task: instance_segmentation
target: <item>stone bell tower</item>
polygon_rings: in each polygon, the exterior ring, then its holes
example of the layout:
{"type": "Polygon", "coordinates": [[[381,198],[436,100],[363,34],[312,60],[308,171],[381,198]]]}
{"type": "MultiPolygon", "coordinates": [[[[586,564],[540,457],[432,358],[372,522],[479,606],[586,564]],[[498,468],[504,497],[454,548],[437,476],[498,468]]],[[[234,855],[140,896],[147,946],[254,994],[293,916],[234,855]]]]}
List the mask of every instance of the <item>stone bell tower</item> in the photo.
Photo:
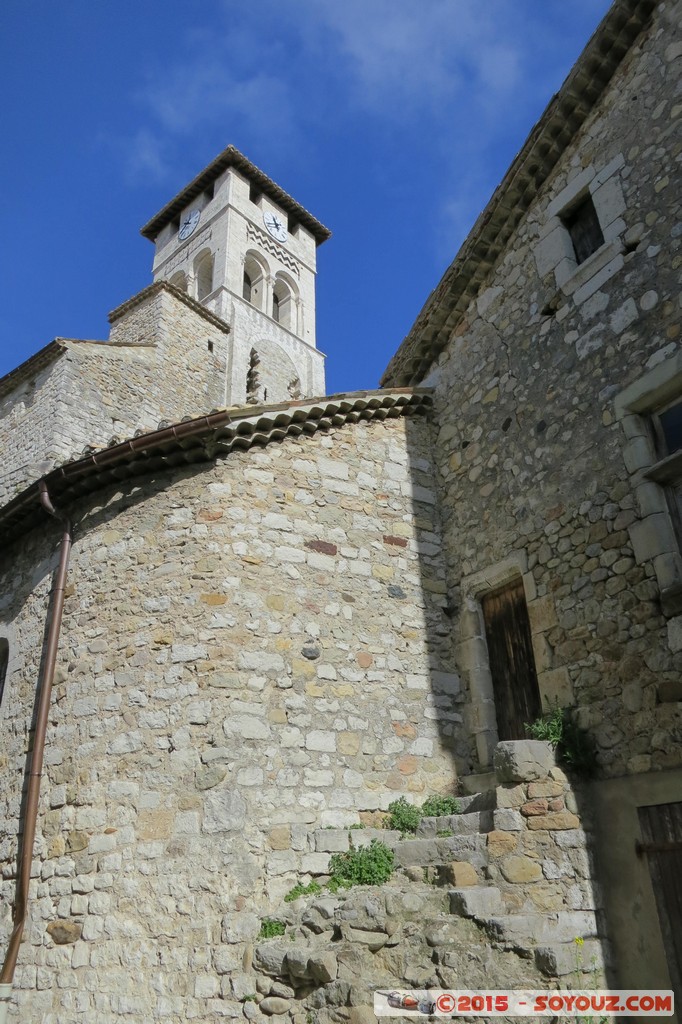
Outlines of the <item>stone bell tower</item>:
{"type": "Polygon", "coordinates": [[[164,280],[183,290],[228,323],[231,329],[226,388],[228,404],[271,403],[324,394],[324,356],[316,347],[315,306],[316,247],[329,237],[331,232],[236,149],[230,145],[142,228],[141,233],[155,243],[154,282],[164,280]]]}

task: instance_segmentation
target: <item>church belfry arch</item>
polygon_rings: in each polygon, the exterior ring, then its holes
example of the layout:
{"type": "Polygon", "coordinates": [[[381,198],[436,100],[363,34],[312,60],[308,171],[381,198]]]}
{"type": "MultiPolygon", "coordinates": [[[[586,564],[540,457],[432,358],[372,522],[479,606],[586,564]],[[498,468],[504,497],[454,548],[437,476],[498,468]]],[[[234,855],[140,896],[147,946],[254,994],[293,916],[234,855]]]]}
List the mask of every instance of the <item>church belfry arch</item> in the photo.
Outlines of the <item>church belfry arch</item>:
{"type": "Polygon", "coordinates": [[[270,273],[268,265],[263,257],[252,250],[246,253],[244,261],[242,297],[258,310],[265,310],[267,289],[270,273]]]}

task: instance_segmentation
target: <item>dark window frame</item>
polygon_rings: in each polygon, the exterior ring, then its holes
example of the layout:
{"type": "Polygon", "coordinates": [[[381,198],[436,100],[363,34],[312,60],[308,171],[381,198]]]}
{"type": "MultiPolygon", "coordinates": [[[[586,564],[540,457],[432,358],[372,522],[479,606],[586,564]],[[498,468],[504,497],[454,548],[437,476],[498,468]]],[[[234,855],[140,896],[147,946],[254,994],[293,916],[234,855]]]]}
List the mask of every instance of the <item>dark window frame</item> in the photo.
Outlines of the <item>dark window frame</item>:
{"type": "Polygon", "coordinates": [[[6,683],[9,661],[9,655],[10,651],[8,639],[4,637],[0,637],[0,705],[2,702],[6,683]]]}
{"type": "Polygon", "coordinates": [[[581,265],[594,253],[604,245],[605,241],[598,215],[592,196],[588,193],[584,195],[574,204],[561,214],[561,220],[571,239],[577,265],[581,265]]]}

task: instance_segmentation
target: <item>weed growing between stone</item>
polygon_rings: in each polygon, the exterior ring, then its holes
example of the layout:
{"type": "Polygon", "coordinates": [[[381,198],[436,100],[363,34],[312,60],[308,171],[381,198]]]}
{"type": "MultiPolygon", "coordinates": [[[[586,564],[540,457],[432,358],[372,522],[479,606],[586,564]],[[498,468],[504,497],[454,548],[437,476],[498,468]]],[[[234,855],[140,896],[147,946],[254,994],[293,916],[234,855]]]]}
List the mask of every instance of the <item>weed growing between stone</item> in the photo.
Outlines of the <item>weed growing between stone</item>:
{"type": "Polygon", "coordinates": [[[419,825],[422,816],[418,808],[406,800],[405,797],[401,797],[397,800],[392,802],[388,808],[389,814],[384,820],[384,824],[386,828],[399,831],[403,833],[415,833],[419,825]]]}
{"type": "MultiPolygon", "coordinates": [[[[577,936],[574,940],[575,945],[576,973],[576,988],[584,988],[583,973],[585,969],[583,961],[582,950],[584,943],[584,938],[577,936]]],[[[575,1020],[583,1024],[607,1024],[609,1018],[606,1016],[595,1017],[586,1015],[578,1015],[575,1020]]],[[[599,980],[596,960],[593,959],[591,965],[591,978],[587,987],[595,990],[599,988],[599,980]]]]}
{"type": "Polygon", "coordinates": [[[589,732],[580,726],[569,711],[556,705],[552,710],[545,713],[534,722],[525,724],[526,731],[534,739],[549,742],[556,752],[559,763],[568,772],[579,778],[590,778],[594,776],[597,769],[595,741],[589,732]]]}
{"type": "Polygon", "coordinates": [[[259,938],[267,939],[283,935],[285,932],[286,927],[284,922],[270,918],[266,918],[262,920],[259,938]]]}
{"type": "Polygon", "coordinates": [[[349,888],[355,885],[381,885],[390,878],[394,869],[394,853],[383,843],[375,839],[367,846],[342,853],[333,854],[330,861],[330,878],[327,886],[333,893],[342,888],[349,888]]]}
{"type": "Polygon", "coordinates": [[[389,813],[384,820],[384,827],[406,834],[415,834],[422,818],[448,816],[461,813],[461,805],[457,798],[435,795],[428,798],[420,809],[409,803],[403,796],[391,803],[388,808],[389,813]]]}
{"type": "Polygon", "coordinates": [[[461,813],[461,805],[459,800],[454,797],[438,795],[435,795],[428,798],[421,807],[421,817],[436,817],[449,816],[461,813]]]}
{"type": "Polygon", "coordinates": [[[322,892],[322,888],[316,881],[311,881],[307,886],[299,883],[290,890],[284,897],[284,902],[292,902],[301,897],[309,895],[318,895],[322,892]]]}

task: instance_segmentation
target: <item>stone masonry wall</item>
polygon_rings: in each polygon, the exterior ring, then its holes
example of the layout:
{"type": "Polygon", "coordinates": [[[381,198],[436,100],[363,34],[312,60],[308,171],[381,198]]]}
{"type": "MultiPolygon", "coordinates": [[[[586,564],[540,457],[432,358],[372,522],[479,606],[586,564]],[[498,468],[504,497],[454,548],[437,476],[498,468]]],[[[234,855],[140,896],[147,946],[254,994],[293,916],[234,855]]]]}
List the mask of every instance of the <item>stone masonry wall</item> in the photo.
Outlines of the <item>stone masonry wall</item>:
{"type": "Polygon", "coordinates": [[[69,379],[71,370],[64,352],[56,354],[54,361],[37,369],[35,374],[17,384],[13,389],[0,397],[0,451],[2,455],[0,466],[0,505],[4,503],[21,490],[27,482],[40,476],[58,460],[66,458],[72,450],[70,436],[63,436],[57,425],[55,409],[69,379]],[[54,410],[49,416],[46,409],[54,410]]]}
{"type": "MultiPolygon", "coordinates": [[[[682,764],[681,621],[663,618],[651,550],[631,534],[641,517],[624,452],[626,437],[614,414],[614,395],[680,348],[679,240],[682,234],[679,180],[679,44],[674,41],[679,5],[659,6],[656,23],[624,61],[609,90],[510,241],[509,248],[424,382],[435,385],[438,434],[435,452],[442,488],[445,547],[451,604],[463,610],[455,625],[460,641],[458,660],[465,689],[486,676],[486,655],[478,599],[490,584],[521,574],[533,616],[531,623],[541,692],[547,702],[578,706],[580,722],[596,736],[601,767],[607,775],[671,768],[682,764]],[[556,248],[567,236],[557,211],[589,189],[604,229],[605,245],[579,267],[556,248]]],[[[485,753],[495,747],[496,725],[490,699],[473,691],[465,719],[485,753]]]]}
{"type": "Polygon", "coordinates": [[[0,472],[0,505],[11,498],[21,489],[60,463],[79,456],[86,447],[106,447],[114,436],[122,440],[136,433],[155,430],[161,420],[176,422],[185,416],[197,416],[225,405],[225,377],[229,334],[191,309],[167,291],[163,291],[138,304],[112,324],[111,343],[64,340],[65,352],[47,367],[38,370],[0,400],[0,446],[4,455],[0,472]]]}
{"type": "MultiPolygon", "coordinates": [[[[403,794],[419,802],[431,792],[451,792],[469,753],[457,708],[459,680],[449,669],[451,655],[427,422],[404,419],[364,424],[232,455],[214,466],[96,496],[78,515],[47,746],[30,917],[17,977],[20,1018],[32,1022],[185,1019],[164,1008],[181,996],[189,1017],[204,1014],[216,972],[237,969],[221,921],[244,910],[265,913],[295,882],[326,870],[330,854],[315,847],[314,827],[351,825],[403,794]],[[131,976],[147,978],[131,992],[131,976]]],[[[2,941],[9,931],[20,792],[56,533],[49,529],[7,553],[3,568],[1,629],[10,639],[11,661],[0,718],[4,778],[2,809],[2,941]]]]}

